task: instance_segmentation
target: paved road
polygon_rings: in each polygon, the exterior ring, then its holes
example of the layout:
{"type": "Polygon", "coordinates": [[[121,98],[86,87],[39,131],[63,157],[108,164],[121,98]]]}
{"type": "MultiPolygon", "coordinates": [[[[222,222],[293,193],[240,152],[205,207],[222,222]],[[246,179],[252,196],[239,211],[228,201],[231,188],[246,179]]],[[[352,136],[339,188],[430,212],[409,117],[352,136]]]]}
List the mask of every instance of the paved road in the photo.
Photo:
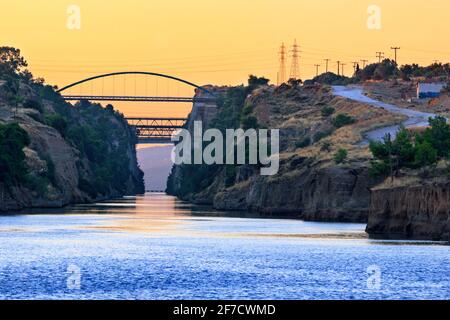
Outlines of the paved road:
{"type": "MultiPolygon", "coordinates": [[[[403,108],[372,99],[363,94],[363,89],[360,87],[333,86],[333,95],[339,96],[364,103],[366,103],[378,108],[383,108],[391,112],[405,115],[409,118],[403,122],[404,127],[424,126],[428,126],[428,118],[437,116],[436,114],[417,111],[403,108]]],[[[393,126],[383,127],[370,131],[365,134],[366,139],[362,144],[367,144],[369,140],[382,140],[387,133],[390,133],[394,138],[399,128],[399,124],[393,126]]]]}

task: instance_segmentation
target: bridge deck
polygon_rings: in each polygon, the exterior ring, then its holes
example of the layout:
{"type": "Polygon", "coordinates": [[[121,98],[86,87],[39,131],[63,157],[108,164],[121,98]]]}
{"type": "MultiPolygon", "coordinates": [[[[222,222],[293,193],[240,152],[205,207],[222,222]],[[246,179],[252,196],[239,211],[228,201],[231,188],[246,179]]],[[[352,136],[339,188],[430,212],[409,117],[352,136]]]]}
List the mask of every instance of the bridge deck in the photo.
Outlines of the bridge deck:
{"type": "Polygon", "coordinates": [[[141,143],[155,144],[162,143],[172,143],[171,138],[175,132],[183,127],[187,119],[183,118],[126,118],[130,126],[134,129],[136,134],[138,138],[138,142],[141,143]]]}
{"type": "Polygon", "coordinates": [[[138,102],[180,102],[184,103],[188,102],[211,102],[217,100],[212,97],[181,97],[159,96],[114,96],[92,95],[62,95],[62,98],[67,101],[78,101],[82,100],[97,101],[115,101],[138,102]]]}

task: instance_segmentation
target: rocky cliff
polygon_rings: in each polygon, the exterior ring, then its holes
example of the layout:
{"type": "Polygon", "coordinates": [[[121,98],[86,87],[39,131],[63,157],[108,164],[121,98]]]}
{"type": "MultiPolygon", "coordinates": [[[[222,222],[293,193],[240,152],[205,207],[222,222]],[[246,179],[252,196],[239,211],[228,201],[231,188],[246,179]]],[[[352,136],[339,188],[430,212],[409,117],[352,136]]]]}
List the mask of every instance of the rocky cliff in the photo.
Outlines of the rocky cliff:
{"type": "MultiPolygon", "coordinates": [[[[143,175],[137,164],[135,146],[135,137],[122,115],[118,113],[110,106],[105,109],[100,106],[84,102],[73,106],[63,101],[53,88],[43,85],[41,82],[9,74],[0,84],[0,126],[6,127],[16,122],[26,133],[30,141],[23,150],[25,157],[23,171],[16,177],[6,179],[8,171],[0,181],[0,212],[35,207],[59,207],[74,203],[85,203],[144,192],[143,175]]],[[[8,158],[2,158],[4,168],[8,168],[8,158]]]]}
{"type": "Polygon", "coordinates": [[[392,184],[389,180],[372,190],[370,213],[368,222],[367,231],[371,237],[376,238],[405,239],[416,239],[450,241],[450,183],[444,174],[439,177],[431,179],[396,178],[392,184]]]}

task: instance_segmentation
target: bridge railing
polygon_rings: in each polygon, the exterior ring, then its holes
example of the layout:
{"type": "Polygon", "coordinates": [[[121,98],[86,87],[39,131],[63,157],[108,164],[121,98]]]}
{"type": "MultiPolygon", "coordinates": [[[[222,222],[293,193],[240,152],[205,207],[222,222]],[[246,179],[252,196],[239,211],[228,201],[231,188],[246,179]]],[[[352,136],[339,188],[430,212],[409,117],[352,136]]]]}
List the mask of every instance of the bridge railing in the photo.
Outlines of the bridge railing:
{"type": "Polygon", "coordinates": [[[140,143],[171,143],[171,138],[175,132],[181,129],[184,125],[187,119],[183,118],[126,118],[130,126],[134,129],[140,143]]]}

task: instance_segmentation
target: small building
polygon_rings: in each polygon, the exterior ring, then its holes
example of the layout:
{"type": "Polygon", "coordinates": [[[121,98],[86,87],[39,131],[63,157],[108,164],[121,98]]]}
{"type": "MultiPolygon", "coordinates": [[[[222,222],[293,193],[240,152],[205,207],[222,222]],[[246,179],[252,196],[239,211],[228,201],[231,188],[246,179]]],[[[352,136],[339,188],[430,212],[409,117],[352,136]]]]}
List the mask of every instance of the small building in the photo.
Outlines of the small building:
{"type": "Polygon", "coordinates": [[[440,96],[442,89],[447,85],[444,83],[420,83],[420,81],[417,85],[417,98],[421,99],[430,98],[436,98],[440,96]]]}

